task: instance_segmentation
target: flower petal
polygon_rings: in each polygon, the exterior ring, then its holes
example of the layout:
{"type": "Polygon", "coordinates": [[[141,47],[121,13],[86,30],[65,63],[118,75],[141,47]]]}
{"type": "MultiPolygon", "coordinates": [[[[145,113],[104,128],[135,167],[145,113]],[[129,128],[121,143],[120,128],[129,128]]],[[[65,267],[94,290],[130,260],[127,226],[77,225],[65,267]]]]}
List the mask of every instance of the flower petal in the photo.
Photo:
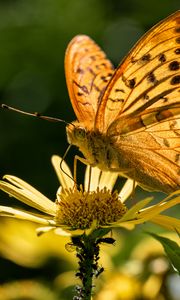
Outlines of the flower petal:
{"type": "Polygon", "coordinates": [[[39,197],[43,197],[46,198],[45,196],[36,189],[31,186],[31,185],[19,178],[15,176],[9,175],[5,175],[4,174],[3,179],[5,179],[10,182],[15,186],[24,190],[26,190],[34,194],[39,197]]]}
{"type": "Polygon", "coordinates": [[[144,219],[148,218],[146,217],[151,218],[151,216],[154,216],[159,214],[165,210],[180,203],[180,196],[173,199],[170,199],[173,197],[168,196],[168,197],[164,199],[159,203],[147,208],[146,208],[141,211],[141,217],[146,218],[144,219]]]}
{"type": "Polygon", "coordinates": [[[158,215],[154,217],[151,219],[151,223],[152,222],[159,225],[164,227],[168,229],[169,230],[173,230],[179,232],[180,232],[180,220],[179,220],[175,218],[164,215],[158,215]]]}
{"type": "Polygon", "coordinates": [[[97,188],[99,185],[100,175],[102,171],[98,168],[96,167],[90,167],[89,164],[86,168],[85,174],[84,187],[85,191],[93,191],[97,190],[97,188]],[[90,178],[88,177],[91,176],[90,178]],[[91,170],[89,169],[91,168],[91,170]]]}
{"type": "Polygon", "coordinates": [[[55,234],[60,235],[66,237],[71,236],[74,231],[67,231],[62,228],[54,226],[47,226],[43,227],[38,227],[36,230],[38,236],[39,236],[45,233],[52,231],[54,231],[55,234]]]}
{"type": "Polygon", "coordinates": [[[58,228],[54,229],[55,234],[63,236],[67,236],[66,237],[73,235],[71,233],[66,231],[61,228],[58,228]]]}
{"type": "Polygon", "coordinates": [[[133,230],[135,228],[135,224],[133,224],[133,222],[126,221],[128,222],[124,221],[126,222],[116,222],[115,225],[113,224],[110,225],[114,228],[115,227],[119,227],[124,228],[128,230],[133,230]]]}
{"type": "Polygon", "coordinates": [[[56,207],[55,203],[50,200],[31,186],[22,180],[14,176],[6,175],[4,178],[9,181],[13,183],[11,184],[5,181],[0,181],[0,189],[7,193],[11,196],[14,197],[24,203],[41,211],[54,216],[56,212],[56,207]]]}
{"type": "Polygon", "coordinates": [[[74,184],[73,180],[73,176],[68,166],[64,160],[62,162],[62,158],[56,155],[53,155],[51,159],[51,161],[52,163],[58,178],[61,185],[62,185],[63,189],[66,189],[73,188],[74,184]],[[61,169],[60,167],[61,164],[61,169]]]}
{"type": "Polygon", "coordinates": [[[133,182],[135,181],[131,179],[127,179],[119,194],[120,199],[123,204],[127,199],[128,199],[130,195],[132,195],[134,187],[135,188],[137,184],[138,183],[133,182]]]}
{"type": "Polygon", "coordinates": [[[3,216],[10,217],[18,219],[25,220],[37,223],[44,225],[51,225],[55,224],[54,220],[50,220],[46,219],[43,217],[38,217],[34,215],[31,213],[27,213],[17,209],[12,209],[14,208],[4,206],[0,206],[0,216],[3,216]]]}
{"type": "Polygon", "coordinates": [[[121,222],[125,222],[131,220],[133,220],[135,218],[137,219],[141,209],[147,205],[147,204],[153,200],[153,198],[151,197],[149,197],[145,199],[140,201],[131,207],[122,217],[119,221],[121,222]]]}
{"type": "Polygon", "coordinates": [[[113,189],[119,175],[119,173],[106,171],[102,171],[100,178],[99,187],[99,189],[103,189],[105,186],[108,190],[112,191],[112,189],[113,189]]]}
{"type": "MultiPolygon", "coordinates": [[[[160,216],[160,212],[162,212],[167,209],[175,205],[180,202],[180,197],[176,197],[175,199],[171,199],[172,197],[173,196],[178,194],[176,192],[174,193],[163,200],[159,203],[155,205],[149,207],[136,212],[136,214],[134,210],[134,206],[130,211],[132,210],[132,214],[134,211],[134,217],[129,211],[120,219],[120,223],[122,221],[127,221],[131,224],[135,224],[135,225],[143,223],[147,221],[155,222],[154,223],[159,220],[159,225],[160,223],[160,219],[162,223],[163,218],[164,217],[160,216]],[[135,219],[134,220],[130,218],[131,216],[135,219]],[[167,198],[170,201],[168,202],[167,203],[167,198]],[[128,219],[127,217],[128,215],[128,219]]],[[[175,225],[179,228],[180,221],[176,219],[174,221],[176,220],[175,225]]],[[[170,223],[170,218],[169,221],[170,223]]]]}

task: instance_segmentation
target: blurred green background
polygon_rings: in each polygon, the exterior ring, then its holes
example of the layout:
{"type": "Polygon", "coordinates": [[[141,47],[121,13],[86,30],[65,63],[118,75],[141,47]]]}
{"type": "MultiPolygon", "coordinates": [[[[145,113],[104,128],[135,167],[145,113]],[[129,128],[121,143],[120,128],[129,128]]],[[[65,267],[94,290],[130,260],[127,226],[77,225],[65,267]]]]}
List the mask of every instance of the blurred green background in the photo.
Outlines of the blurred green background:
{"type": "MultiPolygon", "coordinates": [[[[58,117],[71,122],[75,117],[67,91],[64,74],[64,54],[68,43],[76,34],[86,34],[90,36],[104,49],[108,56],[116,66],[140,37],[155,24],[180,8],[180,0],[153,0],[149,1],[133,0],[119,1],[115,0],[30,0],[0,0],[0,102],[31,112],[38,112],[50,116],[58,117]]],[[[51,166],[50,159],[53,154],[63,155],[68,145],[64,124],[52,123],[21,115],[10,111],[0,110],[0,130],[1,134],[0,151],[0,176],[11,174],[18,176],[31,184],[52,199],[55,198],[58,182],[51,166]]],[[[77,149],[72,149],[65,160],[73,167],[73,155],[78,153],[77,149]]],[[[9,199],[2,193],[0,193],[0,204],[9,199]]],[[[139,197],[145,196],[139,191],[139,197]]]]}

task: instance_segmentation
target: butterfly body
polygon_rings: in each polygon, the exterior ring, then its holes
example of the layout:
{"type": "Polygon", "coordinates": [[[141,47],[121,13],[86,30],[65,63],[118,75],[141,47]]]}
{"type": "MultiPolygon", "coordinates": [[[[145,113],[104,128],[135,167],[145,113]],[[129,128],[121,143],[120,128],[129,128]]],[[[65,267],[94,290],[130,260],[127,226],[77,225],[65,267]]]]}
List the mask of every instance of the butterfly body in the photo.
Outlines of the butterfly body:
{"type": "Polygon", "coordinates": [[[118,138],[110,137],[99,132],[89,131],[80,123],[75,122],[67,126],[67,132],[68,142],[78,147],[86,159],[86,162],[93,167],[95,166],[104,171],[118,172],[121,175],[128,178],[132,178],[143,188],[150,191],[162,191],[166,193],[169,193],[180,188],[180,177],[177,177],[177,170],[174,171],[173,166],[169,165],[164,169],[165,160],[157,153],[151,150],[157,147],[150,135],[142,136],[136,136],[138,135],[128,137],[124,136],[119,136],[118,138]],[[145,141],[152,146],[145,150],[147,151],[142,150],[145,141]],[[147,181],[149,185],[145,185],[147,181]]]}
{"type": "Polygon", "coordinates": [[[117,172],[120,168],[118,161],[118,151],[117,153],[113,146],[113,141],[108,136],[104,135],[99,132],[88,130],[81,124],[75,122],[71,124],[76,125],[75,127],[70,124],[67,127],[67,138],[69,143],[74,145],[78,147],[83,154],[86,159],[88,164],[92,166],[96,166],[105,171],[110,169],[117,172]]]}
{"type": "Polygon", "coordinates": [[[69,143],[77,146],[84,156],[88,164],[98,167],[102,170],[108,170],[114,172],[118,172],[122,175],[134,179],[139,185],[148,190],[161,191],[168,193],[180,189],[180,12],[178,11],[155,26],[139,41],[121,63],[114,72],[113,66],[104,53],[88,36],[81,35],[74,38],[67,48],[65,60],[66,79],[71,101],[78,120],[67,126],[67,135],[69,143]]]}

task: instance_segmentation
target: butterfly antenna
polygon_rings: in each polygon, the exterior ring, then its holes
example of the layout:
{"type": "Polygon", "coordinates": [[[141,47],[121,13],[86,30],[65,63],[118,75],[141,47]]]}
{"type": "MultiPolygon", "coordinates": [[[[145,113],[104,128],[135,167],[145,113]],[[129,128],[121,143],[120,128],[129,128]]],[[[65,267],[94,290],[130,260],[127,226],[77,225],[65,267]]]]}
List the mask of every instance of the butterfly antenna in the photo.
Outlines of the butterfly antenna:
{"type": "Polygon", "coordinates": [[[58,118],[51,117],[42,115],[38,112],[36,112],[32,113],[28,112],[12,107],[5,104],[1,104],[1,108],[13,111],[26,115],[39,118],[40,119],[46,120],[52,122],[62,122],[66,124],[66,125],[70,125],[68,124],[74,125],[71,123],[69,123],[62,119],[58,118]]]}
{"type": "MultiPolygon", "coordinates": [[[[36,112],[32,113],[28,112],[12,107],[5,104],[1,104],[1,108],[13,111],[26,115],[39,118],[45,120],[52,122],[62,122],[66,124],[67,125],[72,124],[70,125],[74,126],[74,124],[66,122],[65,120],[58,118],[51,117],[42,115],[40,113],[36,112]]],[[[72,145],[69,145],[67,149],[64,154],[60,163],[60,168],[68,177],[72,179],[76,186],[76,181],[67,173],[63,170],[62,164],[65,159],[66,156],[70,149],[72,145]]]]}

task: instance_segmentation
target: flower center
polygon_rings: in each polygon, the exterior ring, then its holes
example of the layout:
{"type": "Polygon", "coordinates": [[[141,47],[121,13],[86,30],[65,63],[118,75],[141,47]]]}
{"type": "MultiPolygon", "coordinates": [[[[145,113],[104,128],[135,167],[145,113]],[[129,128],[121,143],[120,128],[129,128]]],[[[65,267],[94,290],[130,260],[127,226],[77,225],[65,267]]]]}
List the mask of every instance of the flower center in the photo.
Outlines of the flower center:
{"type": "Polygon", "coordinates": [[[127,210],[126,206],[121,202],[118,196],[118,192],[116,191],[112,193],[106,188],[101,189],[97,188],[97,190],[93,192],[89,192],[83,191],[82,185],[79,190],[75,189],[75,190],[70,189],[62,192],[58,195],[57,206],[56,223],[60,226],[64,225],[72,229],[87,229],[91,227],[95,223],[97,227],[108,225],[119,220],[123,216],[127,210]]]}

